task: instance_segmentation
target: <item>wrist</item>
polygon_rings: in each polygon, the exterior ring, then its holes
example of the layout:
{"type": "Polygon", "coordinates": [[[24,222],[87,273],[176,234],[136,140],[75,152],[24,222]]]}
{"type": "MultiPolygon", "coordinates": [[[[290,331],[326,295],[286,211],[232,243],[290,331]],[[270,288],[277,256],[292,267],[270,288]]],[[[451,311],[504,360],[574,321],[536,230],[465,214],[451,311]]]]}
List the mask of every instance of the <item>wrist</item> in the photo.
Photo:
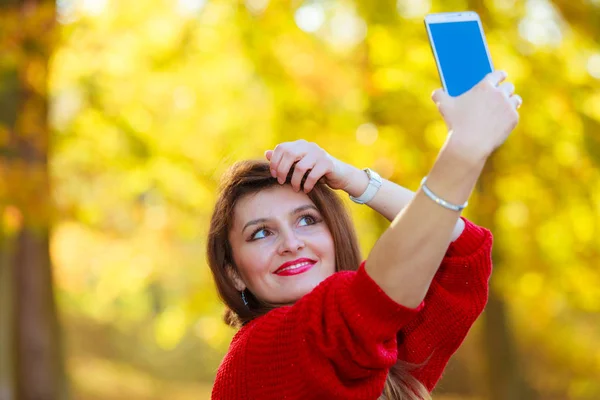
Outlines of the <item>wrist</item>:
{"type": "Polygon", "coordinates": [[[359,197],[367,188],[369,183],[369,179],[365,171],[350,165],[348,165],[348,184],[342,189],[351,196],[355,197],[359,197]]]}
{"type": "Polygon", "coordinates": [[[446,154],[446,156],[454,159],[454,162],[463,164],[466,166],[475,168],[479,166],[483,166],[491,154],[491,151],[479,148],[471,143],[466,143],[462,138],[463,135],[455,134],[455,132],[451,131],[445,144],[441,151],[446,154]]]}
{"type": "Polygon", "coordinates": [[[451,145],[445,145],[438,157],[427,178],[427,185],[430,190],[443,199],[452,204],[459,205],[465,203],[468,199],[483,169],[486,159],[480,157],[475,154],[468,154],[451,145]]]}

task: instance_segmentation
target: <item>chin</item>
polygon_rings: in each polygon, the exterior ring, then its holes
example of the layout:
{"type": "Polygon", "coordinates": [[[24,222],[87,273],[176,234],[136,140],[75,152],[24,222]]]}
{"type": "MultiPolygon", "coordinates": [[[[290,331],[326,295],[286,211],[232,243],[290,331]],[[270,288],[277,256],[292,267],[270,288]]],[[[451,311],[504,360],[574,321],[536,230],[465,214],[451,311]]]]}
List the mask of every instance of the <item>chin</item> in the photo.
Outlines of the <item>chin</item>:
{"type": "Polygon", "coordinates": [[[304,282],[295,290],[293,291],[295,299],[294,301],[296,301],[303,297],[305,295],[309,293],[323,281],[325,280],[325,276],[323,279],[311,279],[310,281],[304,282]]]}
{"type": "Polygon", "coordinates": [[[274,299],[274,304],[287,305],[291,305],[298,301],[304,296],[312,291],[318,284],[316,282],[313,284],[306,283],[306,284],[299,285],[289,290],[285,290],[278,299],[274,299]]]}
{"type": "Polygon", "coordinates": [[[317,274],[306,274],[303,279],[297,279],[301,276],[297,276],[295,282],[287,282],[285,290],[283,287],[281,299],[275,303],[289,305],[294,303],[310,292],[322,282],[335,273],[335,270],[328,274],[323,273],[320,269],[317,274]]]}

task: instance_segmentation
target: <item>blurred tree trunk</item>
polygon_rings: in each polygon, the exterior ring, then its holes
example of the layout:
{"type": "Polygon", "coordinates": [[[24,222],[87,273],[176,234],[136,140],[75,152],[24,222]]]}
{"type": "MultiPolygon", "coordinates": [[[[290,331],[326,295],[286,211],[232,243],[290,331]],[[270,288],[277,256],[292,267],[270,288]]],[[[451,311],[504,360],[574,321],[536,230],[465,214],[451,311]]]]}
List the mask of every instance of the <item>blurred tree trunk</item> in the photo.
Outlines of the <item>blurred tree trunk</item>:
{"type": "MultiPolygon", "coordinates": [[[[484,356],[487,367],[487,377],[489,396],[490,400],[522,400],[535,398],[535,392],[524,379],[517,346],[513,337],[506,310],[506,305],[501,295],[495,288],[492,277],[490,286],[489,299],[483,315],[482,343],[484,356]]],[[[475,220],[481,225],[489,229],[494,233],[496,229],[495,216],[499,206],[499,202],[494,189],[496,177],[495,156],[492,156],[488,161],[480,178],[478,185],[481,202],[474,214],[475,220]]],[[[468,0],[469,9],[476,11],[481,17],[482,21],[489,27],[494,27],[494,20],[483,2],[476,0],[468,0]]],[[[498,274],[504,263],[496,238],[492,256],[494,267],[494,274],[498,274]]]]}
{"type": "MultiPolygon", "coordinates": [[[[3,229],[0,229],[0,400],[8,400],[14,398],[14,375],[12,362],[13,358],[12,344],[13,342],[13,306],[12,297],[13,295],[12,286],[13,275],[10,261],[12,245],[8,236],[4,234],[3,229]]],[[[3,206],[0,210],[0,217],[2,217],[3,211],[3,206]]]]}
{"type": "MultiPolygon", "coordinates": [[[[501,296],[494,287],[493,278],[490,287],[489,300],[483,315],[483,343],[488,375],[489,399],[494,400],[523,400],[536,398],[534,391],[526,382],[523,375],[516,344],[508,320],[505,303],[501,296]]],[[[496,231],[495,217],[499,202],[494,189],[496,177],[495,156],[493,155],[486,165],[479,181],[478,187],[481,198],[480,205],[477,207],[475,221],[494,232],[496,231]]],[[[503,258],[498,246],[496,238],[492,256],[494,265],[494,274],[498,274],[503,265],[503,258]]]]}
{"type": "Polygon", "coordinates": [[[64,369],[59,343],[58,321],[54,298],[49,253],[49,230],[51,222],[51,201],[49,191],[48,161],[49,141],[47,86],[49,56],[54,43],[55,0],[0,0],[0,44],[3,50],[0,66],[0,204],[1,228],[0,286],[2,290],[1,317],[14,332],[2,329],[3,350],[0,361],[0,386],[0,394],[5,398],[48,400],[65,398],[64,369]]]}

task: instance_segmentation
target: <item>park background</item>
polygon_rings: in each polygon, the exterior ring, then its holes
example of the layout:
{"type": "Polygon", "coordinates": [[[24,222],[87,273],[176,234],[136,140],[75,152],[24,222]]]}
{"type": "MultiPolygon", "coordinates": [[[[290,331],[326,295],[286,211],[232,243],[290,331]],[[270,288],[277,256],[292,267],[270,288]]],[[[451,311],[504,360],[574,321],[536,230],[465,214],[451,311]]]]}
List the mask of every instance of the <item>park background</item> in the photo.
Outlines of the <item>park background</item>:
{"type": "MultiPolygon", "coordinates": [[[[415,190],[446,137],[445,126],[429,96],[440,84],[422,20],[427,12],[474,10],[481,16],[495,66],[507,71],[524,100],[519,127],[488,163],[465,216],[495,232],[494,270],[488,307],[450,363],[435,393],[435,399],[600,399],[600,0],[362,0],[143,0],[0,0],[0,399],[172,399],[208,399],[216,370],[234,332],[221,322],[222,311],[205,260],[206,233],[221,173],[236,160],[260,157],[279,142],[302,138],[314,141],[336,157],[360,167],[372,167],[385,177],[415,190]]],[[[372,210],[348,203],[359,233],[364,256],[388,224],[372,210]]]]}

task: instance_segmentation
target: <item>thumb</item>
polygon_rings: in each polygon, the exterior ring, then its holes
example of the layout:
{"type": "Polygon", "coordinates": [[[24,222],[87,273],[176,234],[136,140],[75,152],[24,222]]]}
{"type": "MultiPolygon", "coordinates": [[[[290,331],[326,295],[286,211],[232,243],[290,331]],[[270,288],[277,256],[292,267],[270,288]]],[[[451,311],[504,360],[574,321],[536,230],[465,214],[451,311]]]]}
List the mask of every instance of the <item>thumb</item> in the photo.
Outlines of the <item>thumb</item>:
{"type": "Polygon", "coordinates": [[[269,160],[270,162],[273,152],[273,150],[266,150],[264,154],[268,161],[269,160]]]}
{"type": "Polygon", "coordinates": [[[443,88],[437,88],[439,89],[433,91],[431,97],[434,103],[437,104],[444,104],[449,101],[450,97],[447,93],[443,88]]]}

